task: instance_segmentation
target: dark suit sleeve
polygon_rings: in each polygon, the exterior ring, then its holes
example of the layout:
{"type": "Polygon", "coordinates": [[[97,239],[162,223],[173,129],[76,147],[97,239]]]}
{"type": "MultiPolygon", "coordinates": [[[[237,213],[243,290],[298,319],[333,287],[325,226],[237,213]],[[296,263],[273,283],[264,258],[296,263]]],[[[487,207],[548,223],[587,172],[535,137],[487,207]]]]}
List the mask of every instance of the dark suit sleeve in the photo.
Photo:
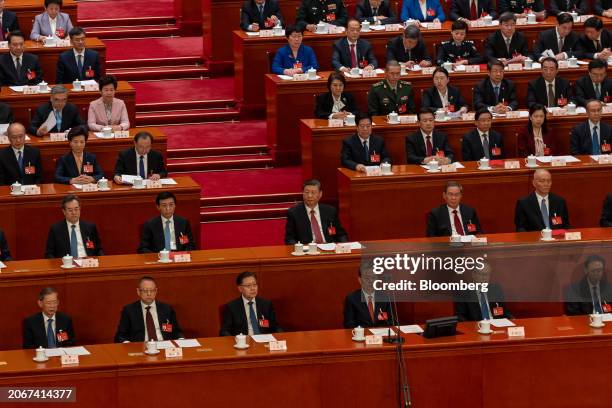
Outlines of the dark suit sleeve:
{"type": "Polygon", "coordinates": [[[99,53],[95,52],[94,53],[94,64],[92,68],[93,68],[94,72],[94,78],[97,82],[102,74],[102,73],[99,55],[99,53]]]}
{"type": "Polygon", "coordinates": [[[26,318],[23,323],[23,341],[22,345],[24,349],[30,349],[37,348],[35,337],[30,319],[26,318]]]}
{"type": "Polygon", "coordinates": [[[350,143],[350,138],[344,140],[343,143],[341,153],[341,162],[342,166],[348,168],[352,170],[356,170],[356,168],[359,163],[353,160],[352,153],[352,149],[350,143]]]}
{"type": "Polygon", "coordinates": [[[474,210],[473,215],[471,222],[475,224],[477,230],[476,233],[479,234],[483,234],[484,232],[482,229],[478,216],[476,210],[474,210]]]}
{"type": "Polygon", "coordinates": [[[565,314],[570,316],[575,315],[579,315],[583,314],[581,306],[581,302],[579,301],[580,297],[574,289],[573,285],[569,285],[565,291],[565,299],[564,306],[565,314]]]}
{"type": "Polygon", "coordinates": [[[461,17],[460,12],[459,5],[459,1],[455,0],[456,1],[452,1],[452,3],[449,16],[450,20],[454,21],[459,19],[461,17]]]}
{"type": "Polygon", "coordinates": [[[55,178],[55,182],[65,184],[70,184],[71,177],[67,176],[66,177],[67,171],[65,157],[66,156],[63,156],[58,159],[56,163],[55,178]]]}
{"type": "Polygon", "coordinates": [[[298,242],[297,235],[297,221],[295,217],[294,210],[293,212],[291,208],[288,212],[287,217],[285,229],[285,244],[290,245],[294,244],[298,242]]]}
{"type": "Polygon", "coordinates": [[[327,95],[327,93],[323,93],[325,94],[321,94],[317,95],[315,103],[315,117],[319,119],[328,119],[331,112],[326,109],[325,110],[324,102],[327,95]]]}
{"type": "Polygon", "coordinates": [[[350,295],[346,297],[344,302],[343,317],[343,327],[347,329],[351,329],[357,327],[357,321],[355,317],[354,308],[352,307],[352,303],[350,299],[350,295]]]}
{"type": "Polygon", "coordinates": [[[177,339],[185,337],[184,336],[182,330],[180,326],[174,309],[170,306],[169,307],[169,318],[168,318],[170,322],[173,326],[172,337],[173,340],[177,339]]]}
{"type": "Polygon", "coordinates": [[[433,237],[437,236],[437,222],[435,216],[433,212],[429,212],[427,216],[426,236],[429,237],[433,237]]]}
{"type": "Polygon", "coordinates": [[[240,26],[243,31],[248,31],[248,28],[251,23],[250,24],[250,19],[248,14],[245,8],[248,5],[244,4],[243,5],[241,9],[241,21],[240,26]]]}
{"type": "Polygon", "coordinates": [[[468,321],[469,319],[468,303],[463,301],[457,300],[455,300],[454,303],[455,315],[458,317],[459,321],[468,321]]]}
{"type": "MultiPolygon", "coordinates": [[[[557,0],[550,0],[550,14],[554,16],[557,16],[560,12],[559,6],[557,4],[557,0]]],[[[564,1],[566,0],[561,0],[564,1]]]]}
{"type": "Polygon", "coordinates": [[[277,321],[276,316],[272,302],[270,302],[269,305],[268,315],[264,316],[269,322],[269,328],[271,333],[283,332],[283,330],[279,325],[277,321]]]}
{"type": "Polygon", "coordinates": [[[600,220],[600,226],[603,227],[612,227],[612,195],[609,194],[604,201],[604,203],[600,220]]]}
{"type": "Polygon", "coordinates": [[[473,99],[474,109],[477,111],[483,108],[488,108],[488,105],[484,102],[484,98],[483,91],[484,86],[482,82],[480,82],[474,87],[473,94],[473,99]]]}
{"type": "Polygon", "coordinates": [[[196,243],[195,243],[190,224],[189,220],[185,219],[185,235],[187,235],[189,242],[184,246],[184,250],[189,251],[197,250],[196,249],[196,243]]]}
{"type": "Polygon", "coordinates": [[[121,151],[117,157],[117,160],[115,166],[114,174],[117,176],[121,176],[122,174],[126,174],[126,167],[124,155],[121,151]]]}
{"type": "Polygon", "coordinates": [[[101,239],[98,233],[97,228],[95,224],[92,224],[92,233],[94,241],[95,251],[95,256],[103,256],[104,254],[102,246],[101,239]]]}
{"type": "Polygon", "coordinates": [[[454,151],[453,150],[446,135],[444,135],[442,150],[444,151],[445,157],[449,158],[449,159],[451,163],[455,161],[454,151]]]}
{"type": "Polygon", "coordinates": [[[416,147],[416,142],[412,136],[412,135],[405,137],[405,143],[406,155],[408,164],[421,164],[425,158],[425,157],[417,154],[416,147]]]}
{"type": "Polygon", "coordinates": [[[65,65],[64,59],[60,53],[60,55],[57,60],[56,73],[56,84],[61,84],[68,83],[71,81],[65,81],[66,66],[65,65]]]}
{"type": "Polygon", "coordinates": [[[307,7],[309,7],[309,4],[304,0],[302,0],[296,14],[296,28],[299,30],[305,30],[307,25],[308,25],[307,18],[307,7]]]}
{"type": "Polygon", "coordinates": [[[30,122],[30,125],[27,130],[27,133],[31,134],[35,136],[37,135],[37,131],[38,129],[46,119],[44,113],[46,110],[44,104],[37,108],[33,117],[30,122]]]}
{"type": "Polygon", "coordinates": [[[344,5],[344,1],[340,0],[341,1],[336,2],[336,4],[339,10],[335,20],[330,24],[332,24],[337,26],[346,27],[348,19],[348,12],[345,6],[344,5]]]}
{"type": "Polygon", "coordinates": [[[142,231],[141,240],[139,246],[137,250],[138,253],[147,253],[154,252],[153,249],[154,235],[149,221],[144,223],[142,231]]]}
{"type": "Polygon", "coordinates": [[[527,217],[525,211],[521,202],[521,200],[518,200],[516,205],[515,212],[515,223],[516,231],[519,232],[526,232],[527,230],[527,217]]]}
{"type": "Polygon", "coordinates": [[[347,102],[344,110],[350,112],[355,115],[358,111],[359,110],[354,96],[350,93],[346,93],[344,94],[347,100],[347,102]]]}
{"type": "Polygon", "coordinates": [[[66,323],[66,330],[65,330],[68,335],[68,340],[62,343],[62,347],[69,346],[73,346],[76,344],[76,340],[74,331],[71,317],[66,315],[65,315],[67,320],[66,323]]]}
{"type": "Polygon", "coordinates": [[[567,206],[567,202],[563,199],[562,200],[562,210],[561,208],[562,217],[564,224],[563,228],[567,229],[571,229],[571,225],[569,217],[569,211],[567,206]]]}
{"type": "MultiPolygon", "coordinates": [[[[538,102],[537,101],[536,97],[537,93],[536,89],[535,82],[530,81],[528,84],[528,89],[526,102],[528,108],[532,108],[530,107],[538,102]]],[[[534,58],[535,60],[535,55],[534,58]]]]}
{"type": "Polygon", "coordinates": [[[474,155],[472,151],[471,144],[466,138],[467,134],[463,136],[462,145],[462,160],[465,161],[470,161],[479,160],[475,158],[474,159],[474,155]]]}
{"type": "Polygon", "coordinates": [[[337,242],[348,242],[349,240],[348,235],[347,233],[343,227],[340,222],[338,211],[334,208],[334,216],[333,225],[334,225],[336,229],[336,233],[334,241],[337,242]]]}
{"type": "Polygon", "coordinates": [[[56,247],[55,234],[52,226],[49,230],[46,246],[45,254],[45,258],[56,258],[56,247]]]}
{"type": "MultiPolygon", "coordinates": [[[[510,81],[508,81],[509,93],[509,98],[510,100],[509,105],[512,109],[513,110],[517,110],[518,108],[518,103],[516,93],[516,88],[514,83],[510,81]]],[[[524,54],[522,55],[527,55],[525,54],[524,54]]]]}
{"type": "Polygon", "coordinates": [[[365,21],[367,21],[373,24],[374,22],[374,18],[372,17],[365,17],[364,14],[364,6],[363,2],[361,2],[356,5],[355,16],[354,16],[358,21],[362,23],[365,21]]]}
{"type": "Polygon", "coordinates": [[[125,306],[122,310],[119,323],[116,332],[114,339],[114,343],[121,343],[125,341],[130,341],[129,335],[130,327],[130,320],[129,315],[128,306],[125,306]]]}
{"type": "Polygon", "coordinates": [[[222,322],[219,336],[233,336],[232,329],[233,325],[234,327],[233,316],[229,304],[224,306],[222,322]]]}
{"type": "Polygon", "coordinates": [[[41,67],[39,61],[38,57],[36,57],[33,64],[33,70],[36,74],[36,78],[27,82],[31,85],[35,85],[38,84],[43,81],[43,72],[41,67]]]}
{"type": "Polygon", "coordinates": [[[332,49],[333,47],[332,60],[332,67],[336,70],[338,70],[343,67],[343,65],[341,61],[340,41],[333,43],[332,49]]]}
{"type": "MultiPolygon", "coordinates": [[[[485,56],[485,60],[484,62],[486,63],[495,59],[497,59],[495,55],[494,42],[494,35],[492,34],[486,39],[485,44],[485,50],[484,52],[485,56]]],[[[508,0],[501,0],[501,4],[504,4],[503,3],[508,0]]],[[[504,12],[500,10],[500,14],[504,12]]]]}
{"type": "Polygon", "coordinates": [[[0,231],[0,260],[5,261],[10,261],[12,260],[10,251],[4,233],[0,231]]]}
{"type": "Polygon", "coordinates": [[[381,159],[381,163],[391,163],[391,157],[386,146],[384,139],[382,139],[382,145],[380,153],[381,159]]]}
{"type": "MultiPolygon", "coordinates": [[[[432,108],[433,106],[433,101],[431,97],[431,94],[429,89],[428,89],[424,91],[422,97],[422,107],[425,108],[432,108]]],[[[442,48],[443,47],[440,47],[440,51],[442,48]]]]}
{"type": "Polygon", "coordinates": [[[94,178],[96,182],[101,179],[104,175],[104,172],[99,163],[96,159],[95,155],[92,154],[93,158],[94,173],[93,178],[94,178]]]}
{"type": "Polygon", "coordinates": [[[577,155],[581,154],[582,148],[581,150],[580,138],[580,134],[576,125],[571,131],[570,134],[570,154],[573,155],[577,155]]]}
{"type": "Polygon", "coordinates": [[[159,176],[163,178],[167,177],[168,173],[164,162],[163,156],[160,152],[155,152],[155,157],[157,157],[159,167],[157,168],[159,176]]]}
{"type": "Polygon", "coordinates": [[[372,44],[368,43],[367,42],[366,53],[365,57],[369,64],[370,65],[374,68],[378,68],[378,63],[376,58],[374,54],[372,44]]]}

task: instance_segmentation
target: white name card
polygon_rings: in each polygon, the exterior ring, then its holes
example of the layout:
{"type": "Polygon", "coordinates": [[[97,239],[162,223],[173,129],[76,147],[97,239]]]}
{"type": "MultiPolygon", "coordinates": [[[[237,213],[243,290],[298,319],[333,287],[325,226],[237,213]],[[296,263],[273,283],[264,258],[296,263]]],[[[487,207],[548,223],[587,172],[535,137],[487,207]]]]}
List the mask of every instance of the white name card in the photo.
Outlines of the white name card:
{"type": "Polygon", "coordinates": [[[99,91],[99,87],[97,83],[95,84],[85,84],[84,87],[84,91],[91,92],[97,92],[99,91]]]}
{"type": "Polygon", "coordinates": [[[462,114],[462,120],[467,121],[471,121],[475,120],[475,112],[467,112],[469,113],[462,114]]]}
{"type": "Polygon", "coordinates": [[[79,363],[79,356],[77,355],[61,355],[61,365],[78,365],[79,363]]]}
{"type": "Polygon", "coordinates": [[[376,335],[366,335],[365,340],[365,344],[368,345],[382,345],[383,343],[383,341],[382,336],[376,335]]]}
{"type": "Polygon", "coordinates": [[[504,162],[504,168],[507,169],[520,169],[520,162],[517,160],[508,160],[504,162]]]}
{"type": "Polygon", "coordinates": [[[165,357],[168,358],[181,358],[183,355],[182,348],[178,347],[170,347],[165,349],[165,357]]]}
{"type": "Polygon", "coordinates": [[[385,31],[400,31],[401,26],[399,25],[401,24],[386,24],[385,27],[385,31]]]}
{"type": "Polygon", "coordinates": [[[563,158],[553,158],[551,162],[551,165],[554,167],[562,166],[566,166],[566,160],[563,158]]]}
{"type": "Polygon", "coordinates": [[[50,133],[50,140],[53,141],[62,141],[62,142],[67,140],[66,135],[66,133],[50,133]]]}
{"type": "Polygon", "coordinates": [[[99,260],[96,258],[85,258],[81,260],[81,267],[86,268],[95,268],[99,267],[99,260]]]}
{"type": "Polygon", "coordinates": [[[183,254],[175,254],[173,258],[175,263],[184,263],[191,262],[191,255],[190,253],[187,253],[183,254]]]}
{"type": "Polygon", "coordinates": [[[519,112],[521,111],[509,111],[506,113],[506,117],[510,119],[511,118],[520,118],[521,113],[519,112]]]}
{"type": "Polygon", "coordinates": [[[441,29],[441,22],[430,22],[432,23],[428,23],[427,26],[428,29],[441,29]]]}
{"type": "Polygon", "coordinates": [[[600,155],[598,158],[598,164],[611,164],[612,162],[612,156],[608,155],[600,155]]]}
{"type": "Polygon", "coordinates": [[[470,27],[484,27],[485,25],[484,21],[479,19],[480,20],[473,20],[469,22],[470,27]]]}
{"type": "Polygon", "coordinates": [[[8,137],[9,136],[4,135],[0,135],[0,144],[10,144],[8,137]]]}
{"type": "Polygon", "coordinates": [[[508,327],[508,337],[524,337],[525,335],[525,328],[522,326],[516,326],[514,327],[508,327]]]}
{"type": "Polygon", "coordinates": [[[97,192],[98,190],[98,185],[94,183],[90,183],[88,184],[84,184],[82,187],[82,191],[85,192],[97,192]]]}
{"type": "Polygon", "coordinates": [[[351,244],[343,243],[337,243],[335,247],[335,253],[338,254],[344,254],[351,253],[351,244]]]}
{"type": "Polygon", "coordinates": [[[114,137],[117,138],[129,138],[130,136],[129,131],[115,131],[114,133],[114,137]]]}
{"type": "Polygon", "coordinates": [[[566,232],[565,235],[565,240],[581,240],[581,232],[566,232]]]}
{"type": "Polygon", "coordinates": [[[328,127],[343,127],[344,123],[342,119],[328,119],[328,127]]]}
{"type": "Polygon", "coordinates": [[[563,116],[567,114],[567,110],[565,109],[555,109],[551,111],[553,117],[554,116],[563,116]]]}
{"type": "Polygon", "coordinates": [[[473,239],[472,237],[471,243],[473,246],[476,245],[487,245],[488,241],[486,237],[482,237],[480,238],[474,237],[473,239]]]}
{"type": "Polygon", "coordinates": [[[429,75],[433,74],[433,73],[436,68],[437,67],[425,67],[423,68],[422,69],[422,74],[427,75],[429,75]]]}
{"type": "Polygon", "coordinates": [[[512,64],[508,64],[508,71],[519,71],[523,69],[523,65],[519,63],[510,63],[512,64]]]}
{"type": "Polygon", "coordinates": [[[33,185],[26,185],[28,186],[24,186],[23,191],[24,191],[24,195],[40,195],[41,193],[41,189],[39,186],[33,185]]]}
{"type": "Polygon", "coordinates": [[[466,72],[480,72],[480,65],[466,65],[465,68],[466,72]]]}
{"type": "Polygon", "coordinates": [[[37,94],[39,89],[38,86],[24,86],[23,89],[23,94],[37,94]]]}
{"type": "Polygon", "coordinates": [[[152,188],[150,189],[157,188],[162,188],[162,185],[161,180],[147,180],[146,183],[146,188],[152,188]]]}
{"type": "Polygon", "coordinates": [[[286,340],[280,340],[276,341],[270,341],[269,344],[269,350],[272,351],[286,351],[287,347],[286,340]]]}
{"type": "Polygon", "coordinates": [[[298,73],[293,75],[293,80],[296,81],[306,81],[308,78],[307,74],[302,73],[298,73]]]}
{"type": "Polygon", "coordinates": [[[8,49],[8,41],[0,41],[0,49],[8,49]]]}
{"type": "Polygon", "coordinates": [[[274,35],[274,34],[273,30],[260,30],[259,32],[259,36],[262,37],[273,37],[274,35]]]}
{"type": "Polygon", "coordinates": [[[409,124],[416,123],[417,121],[417,116],[415,115],[406,115],[402,116],[399,116],[400,124],[409,124]]]}
{"type": "Polygon", "coordinates": [[[525,18],[517,18],[516,20],[516,24],[519,25],[526,25],[527,23],[527,19],[525,18]]]}
{"type": "Polygon", "coordinates": [[[362,78],[367,78],[376,77],[377,75],[376,71],[373,69],[369,70],[363,70],[362,76],[364,77],[362,78]]]}
{"type": "Polygon", "coordinates": [[[602,107],[602,112],[605,113],[612,113],[612,104],[607,104],[602,107]]]}
{"type": "Polygon", "coordinates": [[[567,60],[559,60],[558,63],[559,69],[564,69],[569,68],[569,64],[567,60]]]}
{"type": "Polygon", "coordinates": [[[443,165],[440,167],[442,173],[457,172],[457,168],[453,164],[449,164],[447,165],[443,165]]]}

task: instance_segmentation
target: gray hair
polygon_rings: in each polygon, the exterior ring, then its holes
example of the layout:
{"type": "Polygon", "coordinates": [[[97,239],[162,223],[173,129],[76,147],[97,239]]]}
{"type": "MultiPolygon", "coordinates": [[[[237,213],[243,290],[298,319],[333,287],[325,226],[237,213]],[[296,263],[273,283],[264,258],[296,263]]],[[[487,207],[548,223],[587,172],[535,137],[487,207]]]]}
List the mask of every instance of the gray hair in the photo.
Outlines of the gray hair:
{"type": "Polygon", "coordinates": [[[56,85],[52,87],[51,92],[50,90],[51,95],[59,94],[68,93],[68,89],[61,85],[56,85]]]}

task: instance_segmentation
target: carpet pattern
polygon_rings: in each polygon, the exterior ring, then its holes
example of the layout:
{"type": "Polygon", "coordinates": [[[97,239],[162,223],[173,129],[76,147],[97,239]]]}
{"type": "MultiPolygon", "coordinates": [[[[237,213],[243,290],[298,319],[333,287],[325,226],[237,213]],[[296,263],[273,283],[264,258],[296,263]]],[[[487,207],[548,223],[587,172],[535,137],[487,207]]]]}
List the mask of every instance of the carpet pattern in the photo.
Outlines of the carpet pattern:
{"type": "Polygon", "coordinates": [[[205,148],[266,145],[266,123],[263,119],[259,121],[245,121],[233,123],[214,123],[187,125],[165,126],[161,128],[162,132],[168,136],[168,149],[191,148],[205,148]]]}
{"type": "Polygon", "coordinates": [[[233,100],[234,96],[234,85],[233,78],[229,77],[221,77],[223,78],[195,80],[177,80],[132,82],[131,85],[136,89],[136,104],[143,103],[151,103],[189,101],[226,100],[233,100]]]}
{"type": "Polygon", "coordinates": [[[273,245],[284,245],[284,237],[285,219],[271,219],[269,220],[256,220],[223,222],[205,223],[201,224],[201,249],[215,249],[239,247],[247,247],[273,245]]]}
{"type": "Polygon", "coordinates": [[[203,42],[202,37],[180,37],[176,38],[154,38],[119,40],[106,40],[105,43],[107,47],[106,55],[108,61],[119,60],[127,60],[150,59],[174,57],[202,57],[203,51],[203,42]]]}
{"type": "Polygon", "coordinates": [[[174,16],[174,0],[131,0],[127,1],[123,0],[107,0],[102,2],[79,2],[77,10],[77,15],[79,20],[114,19],[129,18],[148,17],[167,16],[171,17],[174,16]]]}

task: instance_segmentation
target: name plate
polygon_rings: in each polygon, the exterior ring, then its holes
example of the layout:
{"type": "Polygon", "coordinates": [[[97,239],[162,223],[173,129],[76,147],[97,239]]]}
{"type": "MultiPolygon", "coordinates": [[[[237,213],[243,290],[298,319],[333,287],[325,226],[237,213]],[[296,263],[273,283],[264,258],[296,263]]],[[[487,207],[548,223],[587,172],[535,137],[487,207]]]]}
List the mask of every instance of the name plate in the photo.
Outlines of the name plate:
{"type": "Polygon", "coordinates": [[[69,47],[71,46],[70,41],[69,39],[58,39],[56,42],[56,46],[59,47],[69,47]]]}
{"type": "Polygon", "coordinates": [[[10,144],[8,137],[9,136],[4,135],[0,135],[0,144],[10,144]]]}
{"type": "Polygon", "coordinates": [[[552,113],[552,116],[564,116],[568,113],[566,109],[553,109],[551,113],[552,113]]]}
{"type": "Polygon", "coordinates": [[[365,338],[365,344],[368,345],[382,345],[383,343],[383,341],[382,336],[376,335],[366,335],[365,338]]]}
{"type": "Polygon", "coordinates": [[[454,164],[449,164],[447,165],[443,165],[440,167],[442,173],[457,172],[457,169],[454,164]]]}
{"type": "Polygon", "coordinates": [[[79,363],[79,356],[77,355],[61,355],[61,365],[78,365],[79,363]]]}
{"type": "Polygon", "coordinates": [[[525,335],[525,328],[522,326],[517,326],[515,327],[508,327],[508,337],[524,337],[525,335]]]}
{"type": "Polygon", "coordinates": [[[115,131],[114,133],[114,137],[117,138],[129,138],[130,136],[129,131],[115,131]]]}
{"type": "Polygon", "coordinates": [[[150,189],[157,188],[162,188],[162,185],[161,180],[146,180],[146,188],[152,188],[150,189]]]}
{"type": "Polygon", "coordinates": [[[308,79],[307,74],[301,73],[303,74],[294,74],[293,76],[293,80],[296,81],[304,81],[308,79]]]}
{"type": "Polygon", "coordinates": [[[40,195],[41,193],[41,189],[39,186],[33,185],[28,185],[23,187],[24,195],[40,195]]]}
{"type": "Polygon", "coordinates": [[[426,27],[429,29],[441,29],[441,22],[432,22],[430,23],[426,23],[426,27]]]}
{"type": "Polygon", "coordinates": [[[509,111],[506,113],[506,117],[510,119],[513,118],[520,118],[520,111],[509,111]]]}
{"type": "Polygon", "coordinates": [[[272,351],[286,351],[287,347],[286,340],[281,340],[277,341],[273,341],[269,342],[269,350],[272,351]]]}
{"type": "Polygon", "coordinates": [[[475,237],[476,238],[472,238],[471,243],[473,245],[487,245],[488,243],[488,241],[486,237],[479,238],[475,237]]]}
{"type": "Polygon", "coordinates": [[[8,46],[8,41],[0,41],[0,49],[6,49],[10,48],[8,46]]]}
{"type": "Polygon", "coordinates": [[[364,77],[362,78],[367,78],[376,77],[377,75],[376,71],[373,69],[369,70],[363,70],[362,76],[364,77]]]}
{"type": "Polygon", "coordinates": [[[475,112],[469,112],[461,115],[462,119],[462,120],[467,121],[474,121],[475,119],[475,112]]]}
{"type": "Polygon", "coordinates": [[[480,72],[480,65],[466,65],[465,68],[465,72],[480,72]]]}
{"type": "Polygon", "coordinates": [[[94,183],[88,183],[90,184],[86,184],[82,185],[82,191],[85,192],[96,192],[100,189],[98,189],[98,185],[94,183]]]}
{"type": "Polygon", "coordinates": [[[559,69],[564,69],[569,68],[569,64],[567,60],[559,60],[558,63],[559,69]]]}
{"type": "Polygon", "coordinates": [[[583,23],[589,18],[594,16],[592,15],[580,15],[582,16],[578,16],[578,21],[583,23]]]}
{"type": "Polygon", "coordinates": [[[551,162],[551,165],[554,167],[562,166],[566,166],[566,160],[563,158],[553,158],[551,162]]]}
{"type": "Polygon", "coordinates": [[[183,355],[182,348],[178,347],[171,347],[165,349],[165,357],[168,358],[182,358],[183,355]]]}
{"type": "Polygon", "coordinates": [[[344,123],[345,122],[341,119],[328,119],[328,127],[343,127],[344,123]]]}
{"type": "Polygon", "coordinates": [[[66,133],[50,133],[50,140],[53,141],[62,141],[62,142],[67,140],[66,133]]]}
{"type": "Polygon", "coordinates": [[[520,169],[520,162],[517,160],[508,160],[504,162],[504,168],[507,169],[520,169]]]}
{"type": "Polygon", "coordinates": [[[608,155],[600,155],[598,158],[598,164],[611,164],[612,162],[612,156],[608,155]]]}
{"type": "Polygon", "coordinates": [[[565,232],[565,239],[566,241],[577,240],[581,240],[581,232],[565,232]]]}
{"type": "Polygon", "coordinates": [[[386,24],[385,27],[385,31],[400,31],[401,27],[401,25],[399,24],[386,24]]]}
{"type": "Polygon", "coordinates": [[[510,63],[512,64],[508,64],[508,71],[519,71],[523,69],[523,65],[519,63],[510,63]]]}
{"type": "Polygon", "coordinates": [[[417,116],[415,115],[405,115],[403,116],[399,116],[400,125],[401,124],[409,124],[416,123],[417,121],[417,116]]]}
{"type": "Polygon", "coordinates": [[[95,268],[99,267],[99,260],[96,258],[85,258],[81,260],[81,267],[86,268],[95,268]]]}
{"type": "Polygon", "coordinates": [[[272,30],[260,30],[259,32],[259,36],[262,37],[273,37],[274,35],[274,31],[272,30]]]}
{"type": "Polygon", "coordinates": [[[527,19],[525,18],[517,18],[516,20],[516,24],[519,25],[526,25],[527,23],[527,19]]]}
{"type": "Polygon", "coordinates": [[[174,262],[177,263],[186,263],[191,262],[191,257],[190,253],[186,253],[184,254],[175,254],[173,258],[174,262]]]}
{"type": "Polygon", "coordinates": [[[351,249],[351,245],[346,243],[337,243],[335,247],[335,253],[338,254],[350,254],[352,250],[351,249]]]}
{"type": "Polygon", "coordinates": [[[483,27],[485,26],[485,22],[484,21],[479,19],[480,20],[473,20],[469,22],[470,27],[483,27]]]}
{"type": "Polygon", "coordinates": [[[38,86],[24,86],[23,89],[23,94],[37,94],[39,89],[38,86]]]}
{"type": "Polygon", "coordinates": [[[99,87],[98,84],[85,84],[84,87],[84,91],[89,92],[97,92],[99,91],[99,87]]]}
{"type": "Polygon", "coordinates": [[[422,69],[422,74],[427,75],[429,75],[433,74],[433,73],[436,68],[437,67],[425,67],[423,68],[422,69]]]}

